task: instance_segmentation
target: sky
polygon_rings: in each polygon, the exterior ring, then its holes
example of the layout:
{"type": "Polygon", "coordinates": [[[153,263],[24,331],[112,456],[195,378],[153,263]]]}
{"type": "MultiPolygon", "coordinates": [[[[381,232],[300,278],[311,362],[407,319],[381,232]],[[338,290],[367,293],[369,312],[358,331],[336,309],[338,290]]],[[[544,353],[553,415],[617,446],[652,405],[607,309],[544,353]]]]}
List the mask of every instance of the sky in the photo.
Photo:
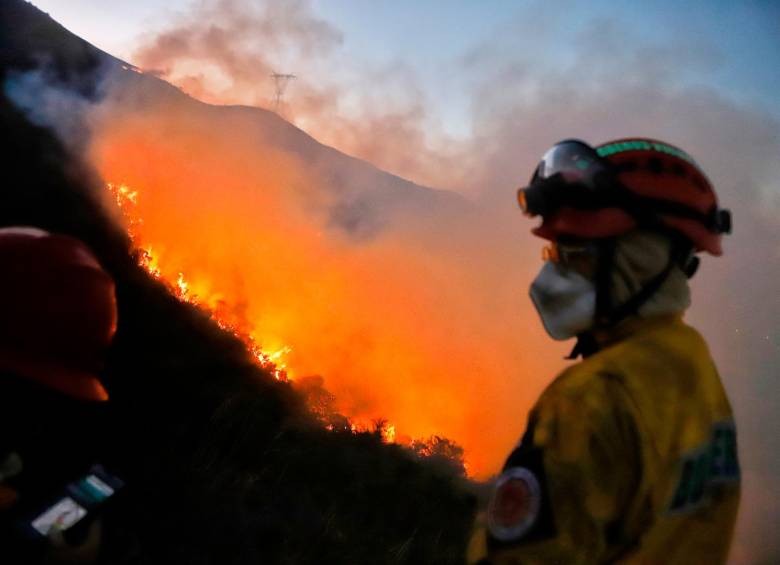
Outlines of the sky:
{"type": "MultiPolygon", "coordinates": [[[[721,1],[587,2],[533,0],[520,2],[305,0],[241,2],[229,0],[103,2],[95,0],[35,0],[35,4],[73,32],[110,53],[169,80],[193,96],[209,102],[269,106],[273,93],[270,70],[296,73],[281,114],[320,141],[420,184],[457,190],[489,208],[504,241],[485,239],[485,257],[496,255],[517,263],[486,265],[495,271],[478,288],[494,293],[495,311],[528,310],[527,285],[539,267],[537,246],[510,206],[513,188],[527,179],[540,154],[559,138],[580,137],[595,143],[627,135],[650,135],[681,146],[700,162],[735,219],[734,234],[723,243],[727,253],[716,261],[706,256],[693,283],[694,305],[688,316],[709,342],[737,417],[744,476],[744,493],[733,563],[775,563],[780,553],[780,511],[774,502],[780,494],[780,425],[777,368],[780,364],[780,305],[776,282],[780,277],[780,105],[780,4],[773,1],[721,1]]],[[[545,339],[539,324],[523,325],[521,334],[535,342],[545,339]]],[[[533,385],[541,387],[550,375],[532,375],[533,385]]],[[[510,383],[518,391],[529,383],[518,380],[510,383]]],[[[518,347],[512,335],[506,350],[518,347]]]]}
{"type": "MultiPolygon", "coordinates": [[[[621,3],[604,1],[574,2],[433,0],[421,3],[410,0],[313,0],[312,10],[342,33],[337,57],[358,69],[402,65],[413,73],[427,97],[436,101],[435,124],[444,132],[461,138],[471,132],[470,100],[458,72],[464,57],[492,41],[505,44],[512,35],[525,34],[532,38],[537,31],[533,22],[555,20],[555,40],[540,42],[533,55],[546,65],[562,65],[576,56],[577,38],[592,24],[608,20],[626,32],[627,41],[646,41],[661,45],[669,44],[698,58],[698,69],[673,78],[680,82],[713,86],[734,99],[763,106],[780,116],[780,99],[775,95],[780,89],[780,5],[772,1],[749,0],[740,2],[692,0],[621,3]]],[[[34,0],[34,4],[48,13],[70,30],[112,54],[133,63],[140,44],[198,4],[197,0],[142,0],[106,3],[99,0],[34,0]]],[[[345,71],[343,65],[325,70],[337,79],[345,71]]],[[[279,72],[299,72],[298,68],[279,68],[279,72]]],[[[593,58],[610,54],[593,51],[593,58]]]]}

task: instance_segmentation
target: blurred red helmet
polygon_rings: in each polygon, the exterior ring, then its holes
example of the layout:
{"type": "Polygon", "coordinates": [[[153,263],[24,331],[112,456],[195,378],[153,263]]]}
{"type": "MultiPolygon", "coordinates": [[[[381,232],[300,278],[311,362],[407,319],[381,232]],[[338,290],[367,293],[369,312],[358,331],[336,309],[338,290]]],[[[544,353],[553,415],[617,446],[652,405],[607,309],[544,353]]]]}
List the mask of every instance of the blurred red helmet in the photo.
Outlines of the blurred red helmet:
{"type": "Polygon", "coordinates": [[[721,234],[731,232],[730,212],[719,209],[715,193],[709,181],[693,159],[679,148],[658,140],[646,138],[628,138],[608,142],[593,148],[579,140],[563,140],[545,153],[534,174],[528,187],[518,190],[519,205],[530,215],[541,215],[544,223],[531,231],[538,236],[552,240],[564,235],[593,239],[619,236],[637,227],[643,222],[653,223],[681,234],[691,241],[697,251],[706,251],[714,255],[722,255],[721,234]]]}
{"type": "Polygon", "coordinates": [[[107,400],[107,393],[97,376],[103,365],[103,358],[116,330],[117,312],[113,280],[103,269],[93,254],[81,241],[65,235],[55,235],[36,228],[24,227],[0,228],[0,261],[3,271],[0,286],[0,370],[30,379],[72,397],[87,400],[107,400]]]}

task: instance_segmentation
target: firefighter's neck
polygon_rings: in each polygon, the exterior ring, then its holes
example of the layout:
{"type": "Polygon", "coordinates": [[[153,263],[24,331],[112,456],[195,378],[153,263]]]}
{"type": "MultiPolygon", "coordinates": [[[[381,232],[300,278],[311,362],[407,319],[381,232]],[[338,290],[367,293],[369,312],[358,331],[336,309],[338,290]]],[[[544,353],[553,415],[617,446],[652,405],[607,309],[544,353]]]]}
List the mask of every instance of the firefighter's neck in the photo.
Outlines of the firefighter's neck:
{"type": "Polygon", "coordinates": [[[633,316],[622,321],[613,327],[607,328],[598,328],[590,331],[594,338],[600,349],[602,349],[626,339],[635,334],[643,332],[661,326],[682,321],[684,311],[671,314],[666,314],[648,317],[633,316]]]}

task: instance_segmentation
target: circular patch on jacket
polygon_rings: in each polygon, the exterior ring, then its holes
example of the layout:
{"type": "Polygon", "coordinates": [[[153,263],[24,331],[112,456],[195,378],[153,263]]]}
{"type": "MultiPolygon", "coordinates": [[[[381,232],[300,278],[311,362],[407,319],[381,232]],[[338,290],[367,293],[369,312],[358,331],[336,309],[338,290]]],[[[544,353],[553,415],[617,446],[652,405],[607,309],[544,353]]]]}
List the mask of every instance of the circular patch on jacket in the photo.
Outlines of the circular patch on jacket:
{"type": "Polygon", "coordinates": [[[512,541],[520,539],[532,528],[538,517],[541,504],[541,488],[538,480],[532,471],[524,467],[513,467],[504,471],[497,481],[494,493],[488,509],[488,528],[493,537],[500,541],[512,541]]]}

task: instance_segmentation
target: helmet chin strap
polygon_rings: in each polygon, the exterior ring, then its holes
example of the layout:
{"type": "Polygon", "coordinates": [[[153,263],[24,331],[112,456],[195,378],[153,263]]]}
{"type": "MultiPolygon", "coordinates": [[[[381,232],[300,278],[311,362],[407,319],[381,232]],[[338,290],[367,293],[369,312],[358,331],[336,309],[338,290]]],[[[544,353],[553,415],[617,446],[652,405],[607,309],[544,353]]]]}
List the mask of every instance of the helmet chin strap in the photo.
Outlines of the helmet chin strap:
{"type": "Polygon", "coordinates": [[[593,328],[578,335],[576,344],[566,359],[574,360],[581,356],[585,358],[597,352],[600,348],[593,332],[594,329],[611,329],[628,317],[637,314],[639,310],[663,285],[675,267],[679,265],[690,279],[695,274],[698,264],[698,258],[691,257],[692,245],[673,234],[668,261],[663,270],[651,279],[635,294],[622,304],[615,307],[612,303],[611,284],[617,241],[614,237],[600,242],[597,267],[595,275],[596,299],[596,308],[593,328]]]}

